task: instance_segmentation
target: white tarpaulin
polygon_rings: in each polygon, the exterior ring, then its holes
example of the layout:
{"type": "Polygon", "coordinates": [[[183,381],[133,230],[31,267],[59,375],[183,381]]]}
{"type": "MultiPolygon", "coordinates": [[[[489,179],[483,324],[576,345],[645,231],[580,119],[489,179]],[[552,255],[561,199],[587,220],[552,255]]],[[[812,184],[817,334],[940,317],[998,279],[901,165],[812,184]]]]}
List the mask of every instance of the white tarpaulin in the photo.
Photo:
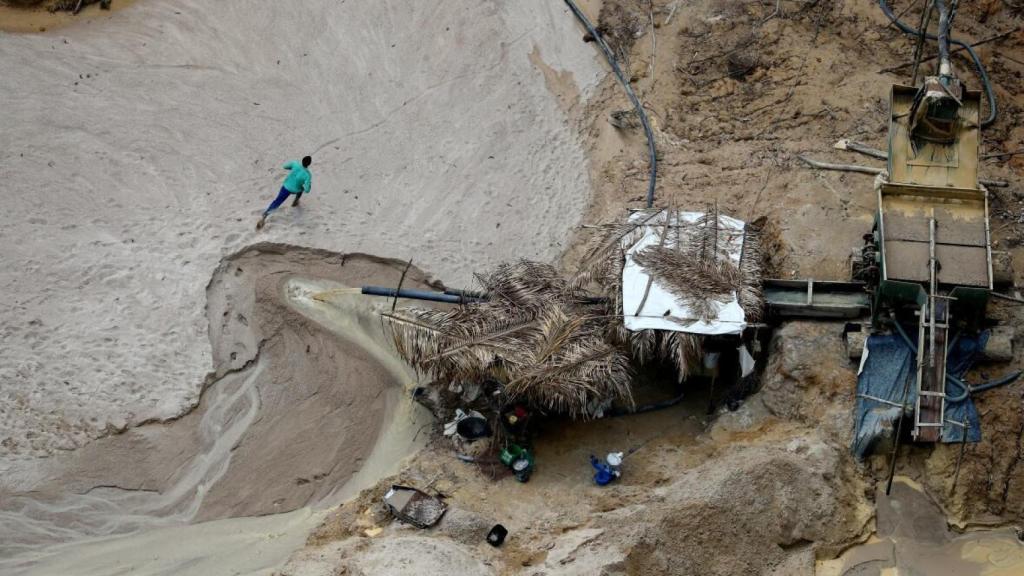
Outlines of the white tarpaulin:
{"type": "MultiPolygon", "coordinates": [[[[670,218],[668,211],[661,211],[641,226],[642,236],[627,249],[623,275],[623,300],[624,322],[627,329],[634,331],[652,329],[712,335],[741,333],[745,326],[745,316],[735,293],[725,302],[717,303],[717,316],[703,321],[655,278],[644,301],[644,295],[651,277],[634,259],[635,254],[647,247],[659,245],[666,218],[670,218]]],[[[743,247],[745,222],[727,216],[718,215],[719,247],[735,264],[739,265],[743,247]]],[[[671,227],[696,223],[706,214],[698,212],[678,212],[678,221],[667,222],[671,227]]],[[[650,212],[635,212],[630,217],[630,222],[638,223],[649,217],[650,212]]],[[[686,227],[676,228],[685,240],[686,227]]],[[[637,235],[629,235],[627,242],[634,239],[637,235]]]]}

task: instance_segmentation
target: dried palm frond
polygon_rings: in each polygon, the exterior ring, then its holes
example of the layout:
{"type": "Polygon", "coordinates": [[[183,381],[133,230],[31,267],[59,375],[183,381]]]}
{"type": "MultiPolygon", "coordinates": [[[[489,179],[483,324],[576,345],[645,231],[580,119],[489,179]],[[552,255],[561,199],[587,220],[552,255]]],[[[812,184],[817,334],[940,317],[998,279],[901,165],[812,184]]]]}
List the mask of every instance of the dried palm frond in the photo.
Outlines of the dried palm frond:
{"type": "MultiPolygon", "coordinates": [[[[675,366],[680,381],[690,374],[702,357],[702,336],[658,329],[631,331],[625,328],[622,300],[623,267],[627,250],[643,237],[647,226],[660,226],[659,243],[634,254],[637,262],[703,319],[715,317],[718,306],[736,294],[749,319],[759,318],[761,303],[760,279],[762,254],[756,227],[746,233],[739,266],[728,255],[730,243],[734,248],[737,231],[722,227],[717,211],[685,223],[674,209],[645,211],[628,223],[603,226],[584,266],[567,280],[552,265],[524,260],[498,265],[492,272],[475,275],[487,299],[448,310],[405,308],[383,315],[400,354],[416,369],[444,382],[493,380],[503,383],[506,399],[577,417],[593,416],[596,407],[614,401],[631,405],[633,366],[652,361],[663,360],[675,366]],[[595,304],[592,290],[605,298],[595,304]]],[[[681,325],[698,319],[670,318],[681,325]]]]}
{"type": "Polygon", "coordinates": [[[606,304],[584,305],[590,295],[583,288],[583,282],[564,280],[551,265],[525,261],[500,265],[491,273],[478,275],[478,280],[490,298],[486,301],[471,303],[454,310],[442,311],[409,307],[383,316],[393,335],[398,352],[414,367],[442,381],[473,381],[494,380],[507,383],[504,391],[510,400],[528,402],[538,407],[579,417],[591,416],[590,407],[615,401],[631,404],[631,367],[627,349],[607,340],[609,324],[621,323],[621,318],[610,315],[606,304]]]}
{"type": "Polygon", "coordinates": [[[763,216],[748,224],[747,228],[756,230],[761,259],[762,277],[767,278],[779,277],[786,268],[786,262],[787,252],[780,228],[775,220],[763,216]]]}
{"type": "Polygon", "coordinates": [[[761,230],[756,226],[748,224],[746,227],[740,261],[739,268],[742,275],[742,280],[737,296],[740,305],[748,322],[756,322],[762,319],[764,308],[764,301],[762,285],[764,256],[761,243],[761,230]]]}
{"type": "Polygon", "coordinates": [[[610,273],[615,274],[621,274],[621,260],[624,254],[624,246],[633,246],[645,233],[645,226],[657,222],[665,209],[648,209],[635,212],[633,219],[627,221],[602,224],[598,226],[599,233],[593,240],[586,256],[580,266],[581,274],[591,275],[596,281],[610,273]]]}
{"type": "Polygon", "coordinates": [[[524,260],[510,263],[504,263],[488,274],[476,274],[477,281],[481,284],[493,303],[518,308],[525,308],[536,310],[545,307],[552,298],[575,300],[583,299],[587,294],[574,283],[566,281],[552,265],[524,260]]]}
{"type": "Polygon", "coordinates": [[[573,342],[547,361],[524,371],[509,382],[506,389],[510,396],[544,406],[551,410],[575,417],[588,416],[588,408],[607,399],[617,399],[632,407],[633,402],[631,390],[632,374],[627,357],[617,348],[598,338],[590,338],[573,342]]]}
{"type": "Polygon", "coordinates": [[[741,287],[743,277],[738,267],[728,259],[706,259],[690,250],[678,251],[672,248],[657,246],[652,246],[634,254],[635,261],[692,310],[700,320],[714,319],[717,315],[718,305],[729,301],[741,287]]]}
{"type": "Polygon", "coordinates": [[[641,364],[648,362],[657,357],[656,353],[658,350],[658,333],[654,330],[648,329],[628,332],[628,343],[634,358],[641,364]]]}
{"type": "MultiPolygon", "coordinates": [[[[629,222],[600,225],[594,245],[577,276],[594,285],[607,297],[609,313],[622,315],[622,271],[628,248],[633,247],[650,227],[664,227],[659,233],[659,245],[648,247],[633,255],[642,266],[666,288],[693,310],[698,318],[670,318],[683,326],[701,319],[710,319],[717,316],[719,306],[735,295],[748,321],[757,321],[762,317],[763,299],[761,288],[765,254],[761,242],[764,226],[764,218],[740,231],[724,226],[716,205],[711,204],[701,217],[689,221],[673,208],[648,210],[636,215],[629,222]],[[730,255],[738,235],[742,235],[743,245],[738,266],[730,255]]],[[[628,331],[622,323],[608,324],[607,339],[629,349],[635,362],[642,363],[654,359],[669,361],[676,366],[681,378],[687,375],[701,355],[701,337],[691,334],[650,330],[628,331]]]]}
{"type": "Polygon", "coordinates": [[[670,332],[662,331],[660,346],[660,356],[665,359],[670,360],[676,367],[678,380],[682,382],[690,373],[693,368],[700,362],[703,354],[702,339],[699,335],[681,332],[670,332]]]}

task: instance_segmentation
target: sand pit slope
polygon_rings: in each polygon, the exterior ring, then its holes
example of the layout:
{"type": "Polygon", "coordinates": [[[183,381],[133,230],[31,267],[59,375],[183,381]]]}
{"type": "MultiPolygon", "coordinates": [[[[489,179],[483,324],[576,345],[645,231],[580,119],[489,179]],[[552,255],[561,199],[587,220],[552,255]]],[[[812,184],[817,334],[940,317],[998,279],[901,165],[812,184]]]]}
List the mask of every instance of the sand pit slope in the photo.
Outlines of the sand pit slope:
{"type": "MultiPolygon", "coordinates": [[[[336,503],[396,471],[401,460],[423,445],[429,415],[410,398],[418,377],[397,357],[381,327],[377,311],[390,305],[386,299],[363,296],[343,287],[364,282],[377,283],[400,274],[405,262],[261,243],[223,261],[210,281],[208,309],[217,375],[203,394],[198,409],[173,422],[147,424],[38,461],[13,461],[0,487],[0,574],[23,568],[33,573],[80,552],[104,562],[121,545],[79,541],[129,535],[144,540],[148,530],[179,527],[189,522],[259,516],[336,503]]],[[[425,274],[412,267],[404,283],[411,288],[427,288],[425,274]]],[[[167,561],[184,561],[207,553],[175,551],[167,561]]],[[[180,532],[183,538],[208,529],[197,526],[197,532],[180,532]]]]}
{"type": "Polygon", "coordinates": [[[0,213],[0,384],[0,474],[8,460],[75,448],[106,432],[144,421],[177,416],[194,404],[210,363],[203,310],[205,282],[222,256],[261,240],[409,258],[454,284],[468,283],[472,271],[494,261],[516,257],[551,259],[559,255],[588,198],[588,163],[564,102],[547,91],[544,70],[571,74],[577,93],[587,96],[603,72],[594,47],[585,43],[563,4],[546,0],[409,2],[310,0],[254,4],[246,1],[157,0],[135,4],[106,19],[40,36],[0,34],[0,181],[4,181],[5,207],[0,213]],[[283,208],[260,235],[253,230],[255,218],[280,187],[283,161],[308,153],[315,155],[313,192],[298,209],[283,208]]]}

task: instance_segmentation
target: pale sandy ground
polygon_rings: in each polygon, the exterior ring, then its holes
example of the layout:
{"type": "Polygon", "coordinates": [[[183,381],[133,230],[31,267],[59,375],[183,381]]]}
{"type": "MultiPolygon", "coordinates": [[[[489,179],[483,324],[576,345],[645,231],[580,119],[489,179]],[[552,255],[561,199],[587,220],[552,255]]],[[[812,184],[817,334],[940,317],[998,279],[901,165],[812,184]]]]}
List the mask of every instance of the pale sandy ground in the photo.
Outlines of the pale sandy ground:
{"type": "MultiPolygon", "coordinates": [[[[6,564],[40,573],[249,573],[282,562],[319,518],[305,507],[292,514],[176,527],[182,521],[282,510],[340,499],[393,466],[409,448],[408,420],[367,432],[355,453],[327,442],[298,455],[279,445],[286,458],[276,463],[259,438],[278,438],[274,425],[297,434],[285,395],[272,392],[280,367],[261,359],[233,378],[215,383],[204,407],[169,426],[133,426],[178,417],[195,407],[207,373],[258,358],[255,346],[211,354],[206,308],[210,278],[223,256],[265,241],[408,259],[452,285],[468,284],[473,271],[515,256],[551,260],[561,253],[590,195],[587,161],[569,112],[592,92],[603,70],[562,5],[544,0],[428,3],[310,1],[266,4],[155,0],[137,4],[108,17],[39,37],[0,33],[0,174],[8,202],[0,217],[0,457],[0,511],[19,540],[5,539],[28,556],[49,555],[43,564],[6,564]],[[309,153],[314,155],[314,190],[299,209],[283,208],[260,234],[252,230],[257,216],[281,184],[283,161],[309,153]],[[320,477],[288,466],[317,461],[318,449],[343,465],[320,477]],[[268,491],[240,500],[236,491],[267,485],[293,499],[283,505],[268,491]],[[126,533],[136,535],[75,544],[79,537],[126,533]],[[33,548],[32,540],[70,542],[52,550],[33,548]],[[376,435],[398,441],[373,448],[376,435]],[[127,433],[95,443],[92,439],[127,429],[127,433]],[[150,516],[171,515],[171,522],[149,521],[150,516]]],[[[350,433],[343,411],[333,415],[306,398],[303,410],[350,433]]],[[[284,332],[284,358],[298,358],[290,346],[330,339],[301,327],[298,341],[284,332]]],[[[388,415],[403,408],[381,406],[359,417],[388,415]]],[[[324,330],[340,329],[320,317],[324,330]]]]}
{"type": "Polygon", "coordinates": [[[0,476],[11,459],[41,456],[143,421],[175,417],[194,405],[211,361],[204,314],[205,286],[220,257],[255,241],[268,240],[406,258],[454,285],[470,282],[470,273],[491,262],[516,257],[551,259],[560,252],[588,197],[588,170],[578,137],[530,54],[555,71],[569,71],[585,96],[601,76],[600,62],[560,3],[540,0],[509,2],[338,2],[326,0],[254,4],[242,1],[155,0],[136,4],[107,18],[39,37],[0,33],[0,181],[4,182],[5,209],[0,212],[0,387],[0,476]],[[282,209],[259,235],[252,229],[257,215],[280,187],[283,160],[313,153],[314,189],[300,209],[282,209]]]}

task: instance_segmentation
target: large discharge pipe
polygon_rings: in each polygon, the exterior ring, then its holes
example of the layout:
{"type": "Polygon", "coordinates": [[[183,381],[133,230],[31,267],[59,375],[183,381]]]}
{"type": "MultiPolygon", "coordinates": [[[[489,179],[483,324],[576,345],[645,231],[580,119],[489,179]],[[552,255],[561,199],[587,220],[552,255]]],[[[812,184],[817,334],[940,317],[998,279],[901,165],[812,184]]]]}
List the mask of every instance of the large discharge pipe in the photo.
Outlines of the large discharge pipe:
{"type": "MultiPolygon", "coordinates": [[[[980,125],[986,127],[992,124],[996,119],[998,111],[995,95],[985,68],[971,45],[956,39],[948,38],[948,30],[947,33],[948,43],[959,46],[967,52],[974,64],[985,91],[989,107],[989,115],[980,125]]],[[[925,32],[917,30],[903,23],[893,12],[887,0],[878,0],[880,7],[889,20],[903,32],[909,35],[920,36],[925,32]]],[[[935,35],[925,33],[924,37],[931,40],[938,40],[935,35]]]]}
{"type": "Polygon", "coordinates": [[[945,0],[934,0],[935,6],[939,14],[937,37],[939,56],[939,75],[945,77],[951,76],[952,68],[950,60],[949,45],[950,12],[945,0]]]}

